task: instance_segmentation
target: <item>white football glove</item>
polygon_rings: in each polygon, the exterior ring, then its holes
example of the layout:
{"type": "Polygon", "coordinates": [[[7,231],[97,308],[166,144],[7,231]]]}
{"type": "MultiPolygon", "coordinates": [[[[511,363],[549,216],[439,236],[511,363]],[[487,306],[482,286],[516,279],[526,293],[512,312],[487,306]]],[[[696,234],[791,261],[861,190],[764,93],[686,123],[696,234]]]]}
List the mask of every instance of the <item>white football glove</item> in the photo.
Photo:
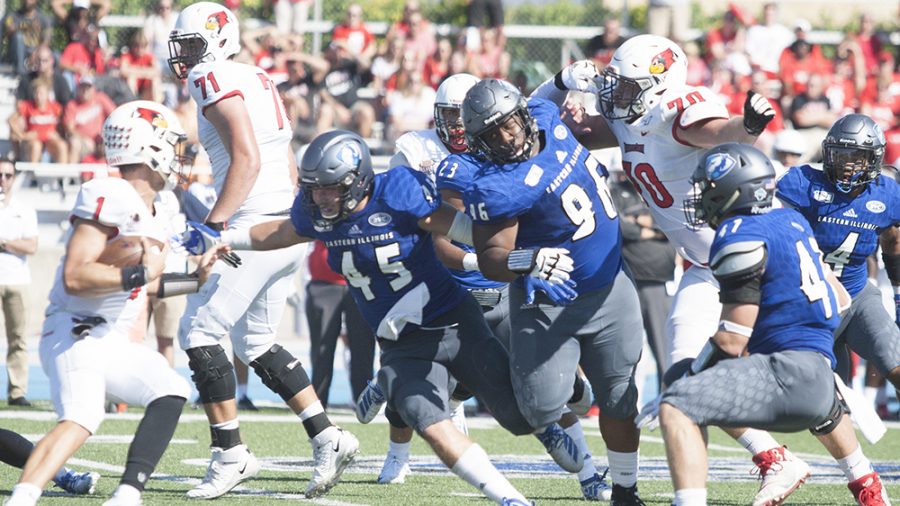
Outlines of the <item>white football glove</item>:
{"type": "Polygon", "coordinates": [[[749,91],[743,107],[744,114],[743,119],[743,125],[746,132],[751,135],[757,136],[765,129],[767,125],[774,117],[776,113],[765,96],[749,91]]]}
{"type": "Polygon", "coordinates": [[[599,74],[593,62],[589,60],[581,60],[573,63],[564,68],[560,73],[560,79],[565,89],[588,93],[597,93],[598,89],[595,83],[595,79],[599,74]]]}
{"type": "Polygon", "coordinates": [[[569,273],[574,269],[574,263],[567,250],[562,248],[542,248],[538,249],[522,249],[510,251],[506,266],[511,272],[522,274],[554,283],[564,283],[570,279],[569,273]]]}
{"type": "Polygon", "coordinates": [[[635,420],[635,424],[638,429],[646,428],[651,431],[655,430],[659,425],[659,412],[662,393],[655,398],[643,406],[635,420]]]}

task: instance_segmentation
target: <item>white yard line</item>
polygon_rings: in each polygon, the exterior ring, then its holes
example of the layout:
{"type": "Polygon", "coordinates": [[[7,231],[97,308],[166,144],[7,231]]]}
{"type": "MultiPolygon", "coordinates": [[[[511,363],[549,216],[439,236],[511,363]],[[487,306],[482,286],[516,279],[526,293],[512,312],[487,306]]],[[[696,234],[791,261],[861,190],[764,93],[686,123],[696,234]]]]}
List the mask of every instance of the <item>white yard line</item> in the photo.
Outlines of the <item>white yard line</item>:
{"type": "MultiPolygon", "coordinates": [[[[91,435],[87,441],[88,443],[97,444],[130,444],[133,439],[133,435],[91,435]]],[[[172,439],[169,444],[180,445],[190,445],[197,444],[199,440],[193,439],[172,439]]],[[[19,434],[32,442],[36,442],[43,438],[45,434],[19,434]]]]}

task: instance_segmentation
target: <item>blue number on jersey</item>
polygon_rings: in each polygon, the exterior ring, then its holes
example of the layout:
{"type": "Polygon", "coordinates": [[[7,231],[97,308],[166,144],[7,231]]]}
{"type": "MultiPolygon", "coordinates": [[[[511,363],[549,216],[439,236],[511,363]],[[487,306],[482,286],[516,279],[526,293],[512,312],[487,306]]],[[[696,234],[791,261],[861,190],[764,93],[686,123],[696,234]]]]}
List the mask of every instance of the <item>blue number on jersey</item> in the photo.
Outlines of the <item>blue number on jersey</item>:
{"type": "Polygon", "coordinates": [[[399,167],[375,176],[369,201],[363,210],[352,214],[329,230],[316,229],[311,218],[304,210],[300,196],[295,200],[291,213],[291,219],[298,235],[322,240],[328,248],[328,263],[331,268],[345,277],[360,311],[373,330],[378,328],[382,320],[407,293],[424,283],[427,290],[427,298],[418,301],[418,307],[407,308],[412,312],[421,311],[421,323],[425,324],[457,306],[468,293],[454,281],[449,272],[436,257],[430,233],[419,228],[418,220],[433,213],[442,204],[429,176],[405,167],[399,167]]]}
{"type": "Polygon", "coordinates": [[[790,168],[779,180],[777,188],[778,198],[804,215],[813,229],[817,241],[825,255],[825,259],[850,294],[854,296],[863,289],[867,280],[867,270],[866,259],[877,250],[880,232],[900,222],[900,186],[892,179],[881,176],[867,186],[855,199],[837,191],[822,171],[807,165],[790,168]]]}
{"type": "MultiPolygon", "coordinates": [[[[463,194],[467,187],[471,185],[479,168],[478,160],[466,154],[451,154],[440,163],[436,172],[436,183],[438,190],[448,189],[463,194]]],[[[450,269],[451,273],[463,287],[470,290],[477,289],[498,288],[506,285],[503,283],[488,279],[479,271],[470,271],[450,269]]],[[[454,245],[467,252],[474,252],[475,250],[472,246],[452,241],[454,245]]]]}
{"type": "Polygon", "coordinates": [[[474,181],[463,193],[466,209],[476,223],[494,223],[517,217],[519,226],[516,244],[517,248],[559,247],[568,249],[575,263],[573,275],[579,293],[586,293],[600,289],[612,282],[621,268],[621,238],[617,214],[606,183],[607,170],[575,138],[559,118],[559,110],[553,103],[539,99],[530,99],[529,110],[537,121],[544,144],[538,155],[527,161],[499,166],[487,161],[479,161],[481,168],[474,181]]]}
{"type": "Polygon", "coordinates": [[[835,364],[833,352],[833,333],[839,322],[836,295],[826,280],[819,250],[810,228],[803,216],[791,209],[776,209],[764,215],[747,215],[731,217],[720,224],[711,248],[710,259],[727,244],[745,241],[764,241],[769,252],[761,284],[761,297],[758,316],[748,345],[750,353],[771,353],[787,350],[810,350],[820,352],[835,364]]]}

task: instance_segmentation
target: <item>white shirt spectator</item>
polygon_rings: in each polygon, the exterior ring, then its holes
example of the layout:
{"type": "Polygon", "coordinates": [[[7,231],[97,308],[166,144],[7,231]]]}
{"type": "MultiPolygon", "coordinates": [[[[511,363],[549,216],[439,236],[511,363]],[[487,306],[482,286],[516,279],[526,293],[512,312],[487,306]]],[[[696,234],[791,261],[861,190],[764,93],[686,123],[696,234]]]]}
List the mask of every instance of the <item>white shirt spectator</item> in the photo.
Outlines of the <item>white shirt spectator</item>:
{"type": "MultiPolygon", "coordinates": [[[[37,216],[35,210],[13,196],[7,206],[0,202],[0,241],[8,241],[29,238],[34,238],[38,237],[37,216]]],[[[31,278],[27,263],[27,256],[19,255],[3,250],[0,254],[0,285],[27,285],[31,283],[31,278]]]]}

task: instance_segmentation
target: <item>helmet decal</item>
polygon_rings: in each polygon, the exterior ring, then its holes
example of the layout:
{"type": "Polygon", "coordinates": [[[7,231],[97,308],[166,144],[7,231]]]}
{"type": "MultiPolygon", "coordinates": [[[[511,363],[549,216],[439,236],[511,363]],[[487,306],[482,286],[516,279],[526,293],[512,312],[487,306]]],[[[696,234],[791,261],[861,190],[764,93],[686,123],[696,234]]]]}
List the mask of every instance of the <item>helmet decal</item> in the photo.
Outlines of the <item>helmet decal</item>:
{"type": "Polygon", "coordinates": [[[225,25],[229,23],[228,17],[225,11],[220,11],[213,14],[208,17],[205,24],[205,28],[209,30],[216,30],[218,34],[220,34],[225,25]]]}
{"type": "Polygon", "coordinates": [[[345,143],[341,148],[337,156],[340,161],[348,165],[355,167],[359,166],[361,159],[361,154],[357,145],[353,143],[345,143]]]}
{"type": "Polygon", "coordinates": [[[156,128],[168,128],[168,123],[167,121],[160,112],[148,108],[138,107],[135,110],[134,117],[142,119],[146,121],[156,128]]]}
{"type": "Polygon", "coordinates": [[[676,60],[676,56],[671,48],[667,48],[662,52],[654,56],[651,60],[649,68],[649,73],[653,75],[658,75],[667,72],[668,70],[676,60]]]}
{"type": "Polygon", "coordinates": [[[729,153],[716,153],[706,159],[706,172],[710,181],[717,181],[726,175],[739,164],[737,162],[729,153]]]}

